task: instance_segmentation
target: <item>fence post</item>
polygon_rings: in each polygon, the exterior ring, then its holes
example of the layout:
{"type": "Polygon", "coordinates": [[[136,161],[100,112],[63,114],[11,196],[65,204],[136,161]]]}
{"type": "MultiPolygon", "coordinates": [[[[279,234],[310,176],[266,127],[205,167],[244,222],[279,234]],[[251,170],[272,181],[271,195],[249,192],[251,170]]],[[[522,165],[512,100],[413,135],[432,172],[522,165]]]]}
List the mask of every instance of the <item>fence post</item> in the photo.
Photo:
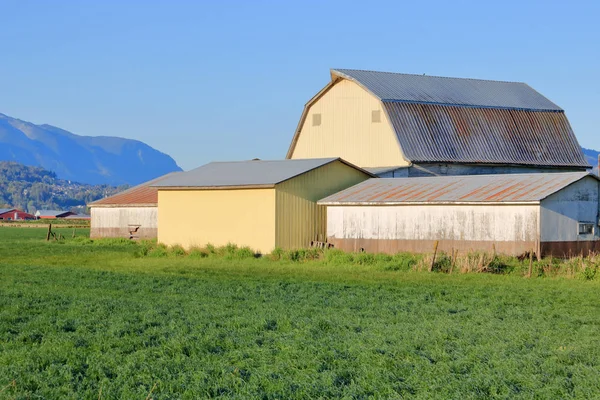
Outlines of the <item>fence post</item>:
{"type": "Polygon", "coordinates": [[[435,262],[438,248],[439,242],[437,239],[434,245],[434,251],[432,260],[431,264],[429,268],[429,272],[433,271],[433,269],[435,262]]]}
{"type": "Polygon", "coordinates": [[[48,228],[47,236],[46,240],[49,241],[50,239],[51,233],[51,229],[52,225],[53,224],[49,223],[48,228]]]}
{"type": "Polygon", "coordinates": [[[530,278],[532,274],[533,260],[533,248],[530,252],[529,259],[529,265],[528,278],[530,278]]]}

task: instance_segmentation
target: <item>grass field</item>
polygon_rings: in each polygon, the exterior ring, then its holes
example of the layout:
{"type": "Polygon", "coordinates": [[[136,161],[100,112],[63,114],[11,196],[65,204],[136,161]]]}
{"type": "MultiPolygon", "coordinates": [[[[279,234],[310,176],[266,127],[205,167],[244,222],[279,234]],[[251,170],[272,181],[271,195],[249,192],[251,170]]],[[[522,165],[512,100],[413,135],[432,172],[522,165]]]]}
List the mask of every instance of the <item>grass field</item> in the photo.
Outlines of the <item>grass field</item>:
{"type": "Polygon", "coordinates": [[[391,263],[330,263],[325,260],[302,262],[250,258],[177,256],[175,252],[163,257],[140,256],[142,244],[112,241],[85,241],[86,229],[75,231],[79,238],[71,239],[73,229],[64,230],[64,242],[45,242],[43,229],[0,228],[0,398],[94,399],[125,398],[145,399],[200,398],[415,398],[419,399],[558,398],[600,398],[600,281],[593,280],[485,274],[445,274],[414,271],[410,268],[390,268],[391,263]]]}

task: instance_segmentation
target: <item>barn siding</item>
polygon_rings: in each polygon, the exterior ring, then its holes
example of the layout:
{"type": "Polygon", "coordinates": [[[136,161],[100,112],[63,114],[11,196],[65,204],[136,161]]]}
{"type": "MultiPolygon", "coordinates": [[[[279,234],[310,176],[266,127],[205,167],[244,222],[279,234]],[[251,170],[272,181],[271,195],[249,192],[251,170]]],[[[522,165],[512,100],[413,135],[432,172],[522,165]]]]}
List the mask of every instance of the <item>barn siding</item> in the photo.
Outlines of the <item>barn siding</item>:
{"type": "Polygon", "coordinates": [[[275,189],[203,190],[158,190],[158,219],[160,227],[158,237],[159,242],[169,245],[182,245],[185,249],[194,246],[204,246],[209,243],[219,247],[231,243],[241,246],[247,246],[264,254],[272,251],[275,246],[275,189]]]}
{"type": "Polygon", "coordinates": [[[400,251],[431,252],[435,241],[439,241],[440,250],[448,252],[452,249],[469,250],[491,250],[494,245],[498,252],[516,255],[532,249],[537,249],[539,236],[539,205],[407,205],[405,206],[329,206],[327,212],[327,239],[336,247],[344,250],[394,253],[400,251]]]}
{"type": "Polygon", "coordinates": [[[347,80],[341,80],[333,86],[307,110],[297,142],[290,157],[291,159],[308,158],[339,157],[341,154],[346,161],[362,167],[371,167],[408,165],[402,154],[397,138],[379,100],[355,83],[347,80]],[[321,124],[313,127],[313,114],[321,114],[321,124]],[[381,122],[372,122],[372,111],[379,111],[381,122]]]}
{"type": "Polygon", "coordinates": [[[593,177],[587,177],[550,196],[541,202],[541,229],[542,251],[546,254],[551,254],[559,256],[572,255],[600,250],[600,227],[598,226],[600,209],[599,184],[593,177]],[[579,235],[578,225],[581,221],[595,224],[595,231],[593,235],[579,235]]]}
{"type": "Polygon", "coordinates": [[[284,249],[308,247],[312,240],[324,241],[326,233],[326,211],[324,206],[317,205],[316,201],[368,179],[368,175],[339,161],[335,161],[322,167],[308,172],[285,182],[276,185],[276,245],[284,249]]]}
{"type": "Polygon", "coordinates": [[[119,237],[129,238],[129,225],[139,225],[140,227],[136,233],[137,237],[148,239],[157,238],[157,207],[91,207],[91,223],[90,238],[119,237]]]}

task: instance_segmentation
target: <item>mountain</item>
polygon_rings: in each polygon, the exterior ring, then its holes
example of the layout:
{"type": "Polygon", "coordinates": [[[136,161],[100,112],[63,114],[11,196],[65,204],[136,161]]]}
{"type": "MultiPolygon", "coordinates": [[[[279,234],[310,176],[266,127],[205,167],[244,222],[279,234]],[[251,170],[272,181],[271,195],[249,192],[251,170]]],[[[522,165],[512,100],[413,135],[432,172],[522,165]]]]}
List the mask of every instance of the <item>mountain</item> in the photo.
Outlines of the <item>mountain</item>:
{"type": "Polygon", "coordinates": [[[13,207],[33,213],[39,209],[54,209],[67,210],[76,208],[80,211],[84,210],[87,203],[108,196],[115,194],[127,188],[127,186],[114,187],[107,185],[96,185],[82,184],[57,178],[55,173],[39,167],[26,166],[15,162],[0,161],[0,208],[13,207]]]}
{"type": "Polygon", "coordinates": [[[600,153],[599,151],[583,148],[582,149],[588,163],[594,167],[594,171],[597,175],[598,173],[598,167],[599,161],[598,157],[600,153]]]}
{"type": "Polygon", "coordinates": [[[18,162],[26,165],[39,166],[56,173],[57,178],[91,184],[99,184],[120,185],[125,184],[136,185],[173,171],[182,170],[171,157],[139,141],[117,137],[101,136],[96,137],[80,136],[50,125],[37,125],[0,114],[0,160],[18,162]]]}

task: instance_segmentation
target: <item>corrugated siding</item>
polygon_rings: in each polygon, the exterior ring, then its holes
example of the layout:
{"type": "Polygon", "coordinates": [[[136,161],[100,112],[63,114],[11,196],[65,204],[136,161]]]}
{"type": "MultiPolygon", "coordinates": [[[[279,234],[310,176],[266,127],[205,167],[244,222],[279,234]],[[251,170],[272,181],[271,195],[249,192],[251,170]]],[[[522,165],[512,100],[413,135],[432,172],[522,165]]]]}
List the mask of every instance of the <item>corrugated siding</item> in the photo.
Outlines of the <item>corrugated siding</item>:
{"type": "Polygon", "coordinates": [[[559,111],[561,108],[524,83],[461,78],[442,77],[421,75],[359,70],[339,69],[330,71],[332,74],[357,81],[381,100],[392,100],[421,103],[430,103],[473,106],[559,111]]]}
{"type": "Polygon", "coordinates": [[[502,109],[461,107],[441,105],[383,102],[384,107],[396,132],[405,157],[413,162],[436,162],[489,163],[550,166],[588,167],[587,163],[577,140],[564,113],[502,109]]]}
{"type": "Polygon", "coordinates": [[[363,181],[369,178],[366,174],[340,162],[336,161],[280,184],[276,185],[276,245],[282,248],[306,248],[312,240],[324,241],[326,230],[326,211],[324,207],[316,204],[317,200],[363,181]]]}
{"type": "Polygon", "coordinates": [[[233,243],[241,246],[247,246],[264,254],[271,252],[275,246],[275,189],[241,189],[239,190],[159,190],[158,207],[158,238],[159,242],[169,245],[179,244],[187,248],[194,246],[202,247],[209,243],[218,246],[223,246],[229,243],[233,243]]]}
{"type": "Polygon", "coordinates": [[[382,109],[382,105],[380,101],[355,83],[347,80],[342,80],[336,84],[312,105],[308,110],[305,119],[290,157],[291,159],[333,157],[341,157],[347,161],[361,167],[400,166],[409,164],[402,155],[396,136],[382,109]],[[381,122],[372,122],[372,111],[381,110],[381,122]],[[321,122],[319,126],[313,126],[312,114],[321,114],[321,122]]]}

